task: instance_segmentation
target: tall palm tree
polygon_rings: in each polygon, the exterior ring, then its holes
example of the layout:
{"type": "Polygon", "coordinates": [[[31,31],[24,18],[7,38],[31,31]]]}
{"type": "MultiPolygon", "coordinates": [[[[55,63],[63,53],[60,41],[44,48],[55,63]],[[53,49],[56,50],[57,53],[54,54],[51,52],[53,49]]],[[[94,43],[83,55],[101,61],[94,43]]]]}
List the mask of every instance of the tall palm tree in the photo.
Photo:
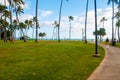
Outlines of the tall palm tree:
{"type": "Polygon", "coordinates": [[[25,23],[27,27],[26,30],[27,28],[26,33],[27,36],[28,29],[31,27],[32,29],[32,20],[25,20],[25,23]]]}
{"type": "Polygon", "coordinates": [[[17,20],[13,20],[12,24],[13,23],[12,27],[13,26],[14,38],[16,38],[16,31],[18,28],[17,20]]]}
{"type": "Polygon", "coordinates": [[[120,43],[120,21],[119,19],[116,23],[116,25],[118,28],[118,40],[120,43]]]}
{"type": "Polygon", "coordinates": [[[13,32],[12,19],[12,13],[14,5],[14,4],[13,0],[6,0],[9,2],[9,6],[10,16],[10,41],[13,40],[13,32]]]}
{"type": "Polygon", "coordinates": [[[73,16],[68,16],[70,24],[69,31],[69,38],[71,41],[71,21],[75,19],[74,18],[73,16]]]}
{"type": "MultiPolygon", "coordinates": [[[[36,17],[33,17],[33,19],[31,19],[33,25],[37,24],[36,23],[36,17]]],[[[34,27],[32,27],[33,31],[32,34],[32,38],[33,40],[34,32],[34,27]]]]}
{"type": "Polygon", "coordinates": [[[108,20],[104,17],[103,16],[100,22],[103,22],[103,29],[104,27],[104,22],[108,20]]]}
{"type": "Polygon", "coordinates": [[[54,21],[53,25],[54,25],[52,36],[52,39],[55,39],[53,38],[57,39],[57,30],[59,25],[57,21],[54,21]],[[55,36],[55,37],[54,38],[54,36],[55,36]]]}
{"type": "MultiPolygon", "coordinates": [[[[58,25],[59,23],[58,28],[58,42],[60,42],[60,28],[61,18],[61,14],[62,10],[63,0],[61,0],[60,6],[59,11],[60,9],[59,14],[59,18],[58,25]]],[[[65,0],[67,1],[69,0],[65,0]]]]}
{"type": "MultiPolygon", "coordinates": [[[[19,26],[20,21],[19,20],[18,14],[19,15],[21,15],[19,14],[24,13],[22,7],[20,6],[18,6],[15,12],[16,12],[16,19],[19,26]]],[[[23,35],[23,37],[25,37],[25,35],[23,31],[23,28],[20,27],[20,29],[23,35]]],[[[24,38],[24,42],[26,42],[25,38],[24,38]]],[[[22,36],[22,35],[21,34],[21,36],[22,36]]]]}
{"type": "MultiPolygon", "coordinates": [[[[13,0],[14,3],[14,11],[16,16],[17,23],[19,25],[20,22],[19,22],[19,18],[18,15],[20,15],[21,13],[24,13],[22,8],[21,5],[24,5],[24,1],[23,0],[13,0]]],[[[22,34],[23,34],[23,36],[25,36],[23,30],[20,28],[21,33],[20,33],[22,37],[22,34]],[[21,34],[21,33],[23,33],[21,34]]],[[[25,42],[25,40],[24,41],[25,42]]]]}
{"type": "Polygon", "coordinates": [[[36,20],[36,37],[35,42],[38,42],[38,18],[37,20],[38,14],[38,0],[36,0],[36,18],[35,16],[36,20]]]}
{"type": "MultiPolygon", "coordinates": [[[[24,33],[23,38],[24,42],[26,42],[26,37],[24,32],[23,29],[26,29],[26,24],[22,22],[19,23],[20,30],[21,28],[23,35],[24,33]]],[[[21,35],[21,37],[22,37],[22,36],[21,35]]]]}
{"type": "MultiPolygon", "coordinates": [[[[4,42],[7,42],[7,36],[6,25],[4,25],[4,42]]],[[[6,7],[6,0],[4,0],[4,3],[6,7]]],[[[6,15],[4,19],[5,21],[6,23],[6,15]]]]}
{"type": "Polygon", "coordinates": [[[108,6],[112,1],[112,46],[115,46],[114,41],[115,43],[114,38],[114,3],[118,4],[118,0],[108,0],[108,6]]]}
{"type": "Polygon", "coordinates": [[[87,34],[86,30],[87,24],[87,19],[88,7],[89,0],[87,0],[86,6],[86,10],[85,21],[85,43],[87,43],[87,38],[86,34],[87,34]]]}

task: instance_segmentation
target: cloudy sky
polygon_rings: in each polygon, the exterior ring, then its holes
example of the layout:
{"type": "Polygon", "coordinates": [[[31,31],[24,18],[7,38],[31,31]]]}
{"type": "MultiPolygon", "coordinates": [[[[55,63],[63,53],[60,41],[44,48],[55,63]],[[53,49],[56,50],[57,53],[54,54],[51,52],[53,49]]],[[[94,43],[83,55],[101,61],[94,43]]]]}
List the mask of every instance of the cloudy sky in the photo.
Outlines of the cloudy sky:
{"type": "MultiPolygon", "coordinates": [[[[74,18],[74,19],[71,24],[72,24],[72,38],[75,39],[81,39],[82,37],[82,29],[84,32],[85,20],[85,15],[86,1],[88,0],[70,0],[68,1],[64,0],[63,5],[62,12],[62,16],[60,30],[60,34],[61,38],[68,38],[69,25],[69,21],[68,16],[73,16],[74,18]]],[[[50,38],[51,39],[52,37],[56,37],[56,34],[58,33],[55,32],[54,25],[53,26],[54,21],[58,21],[59,12],[60,2],[62,0],[37,0],[39,1],[38,5],[39,5],[38,13],[39,23],[40,25],[39,32],[45,32],[46,34],[46,38],[50,38]],[[54,29],[54,33],[53,31],[54,29]]],[[[106,17],[107,19],[107,21],[105,21],[105,27],[107,35],[106,34],[105,38],[107,37],[111,38],[111,19],[112,14],[111,3],[109,6],[107,3],[108,0],[97,0],[97,7],[98,25],[98,29],[103,27],[103,24],[99,21],[103,18],[101,17],[106,17]]],[[[93,32],[95,30],[94,21],[94,0],[89,0],[89,6],[87,28],[87,38],[90,39],[94,39],[93,32]]],[[[35,17],[35,8],[36,0],[23,0],[25,1],[25,5],[23,6],[24,10],[24,14],[19,15],[20,21],[23,21],[27,19],[31,19],[34,15],[35,17]]],[[[27,35],[31,37],[32,33],[32,30],[29,30],[27,35]]],[[[117,5],[115,5],[115,11],[117,11],[117,5]]],[[[0,0],[0,3],[3,3],[4,1],[5,0],[0,0]]],[[[16,35],[19,36],[19,34],[16,35]]]]}

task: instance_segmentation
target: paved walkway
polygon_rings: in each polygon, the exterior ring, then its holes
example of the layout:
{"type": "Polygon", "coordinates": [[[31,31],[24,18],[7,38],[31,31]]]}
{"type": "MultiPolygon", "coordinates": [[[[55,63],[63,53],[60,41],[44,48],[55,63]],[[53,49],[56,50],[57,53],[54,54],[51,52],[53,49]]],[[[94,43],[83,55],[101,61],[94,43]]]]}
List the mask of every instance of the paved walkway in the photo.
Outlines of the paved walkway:
{"type": "Polygon", "coordinates": [[[104,59],[100,65],[91,75],[88,79],[89,80],[120,80],[120,48],[112,47],[106,48],[106,46],[104,45],[100,45],[105,49],[106,53],[105,58],[104,59]]]}

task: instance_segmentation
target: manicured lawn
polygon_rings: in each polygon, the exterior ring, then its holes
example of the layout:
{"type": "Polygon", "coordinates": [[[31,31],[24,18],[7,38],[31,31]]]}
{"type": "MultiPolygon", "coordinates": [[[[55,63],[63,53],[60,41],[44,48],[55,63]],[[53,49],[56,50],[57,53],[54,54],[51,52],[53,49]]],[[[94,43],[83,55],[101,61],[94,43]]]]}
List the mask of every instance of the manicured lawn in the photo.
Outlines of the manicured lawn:
{"type": "Polygon", "coordinates": [[[92,72],[99,64],[103,58],[104,54],[104,50],[100,47],[98,52],[102,55],[99,57],[92,57],[92,55],[94,52],[94,45],[89,43],[86,44],[78,41],[63,41],[60,43],[55,42],[57,41],[40,41],[37,43],[29,41],[25,43],[23,42],[17,41],[14,43],[3,43],[1,40],[0,45],[0,80],[86,80],[88,77],[92,72]]]}
{"type": "Polygon", "coordinates": [[[120,43],[118,42],[117,41],[116,46],[120,48],[120,43]]]}

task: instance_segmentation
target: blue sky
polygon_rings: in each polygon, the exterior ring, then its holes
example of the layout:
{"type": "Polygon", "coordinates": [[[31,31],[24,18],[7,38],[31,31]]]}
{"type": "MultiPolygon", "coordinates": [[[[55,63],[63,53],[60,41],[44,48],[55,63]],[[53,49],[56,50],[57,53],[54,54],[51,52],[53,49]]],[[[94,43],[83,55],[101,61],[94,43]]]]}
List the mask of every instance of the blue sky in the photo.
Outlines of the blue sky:
{"type": "MultiPolygon", "coordinates": [[[[84,29],[84,21],[85,15],[86,1],[88,0],[70,0],[68,1],[64,0],[63,4],[62,13],[61,25],[60,30],[60,34],[61,38],[68,38],[69,24],[68,16],[73,16],[74,18],[74,20],[72,22],[72,38],[81,39],[82,37],[82,29],[84,29]]],[[[54,26],[52,24],[55,22],[53,21],[58,21],[58,19],[60,3],[61,0],[38,0],[39,2],[38,16],[40,27],[39,32],[45,32],[47,34],[46,37],[47,38],[52,38],[54,26]]],[[[97,0],[97,4],[98,18],[98,29],[102,27],[102,23],[100,23],[100,19],[103,17],[106,17],[108,19],[105,23],[105,27],[107,34],[105,37],[107,37],[111,38],[111,10],[111,3],[109,6],[107,3],[108,0],[97,0]]],[[[22,15],[20,17],[19,15],[20,21],[24,21],[26,19],[31,19],[34,15],[35,17],[35,8],[36,0],[24,0],[26,4],[23,6],[24,10],[24,14],[20,14],[22,15]]],[[[93,34],[94,28],[94,0],[89,0],[89,9],[88,16],[87,33],[87,38],[92,39],[94,38],[93,34]]],[[[32,31],[32,29],[28,31],[28,34],[31,38],[32,31]]],[[[4,0],[0,0],[1,4],[4,0]]],[[[115,11],[117,11],[117,7],[115,7],[115,11]]],[[[54,35],[56,35],[55,33],[54,31],[54,35]]],[[[17,36],[19,35],[18,33],[17,36]]]]}

